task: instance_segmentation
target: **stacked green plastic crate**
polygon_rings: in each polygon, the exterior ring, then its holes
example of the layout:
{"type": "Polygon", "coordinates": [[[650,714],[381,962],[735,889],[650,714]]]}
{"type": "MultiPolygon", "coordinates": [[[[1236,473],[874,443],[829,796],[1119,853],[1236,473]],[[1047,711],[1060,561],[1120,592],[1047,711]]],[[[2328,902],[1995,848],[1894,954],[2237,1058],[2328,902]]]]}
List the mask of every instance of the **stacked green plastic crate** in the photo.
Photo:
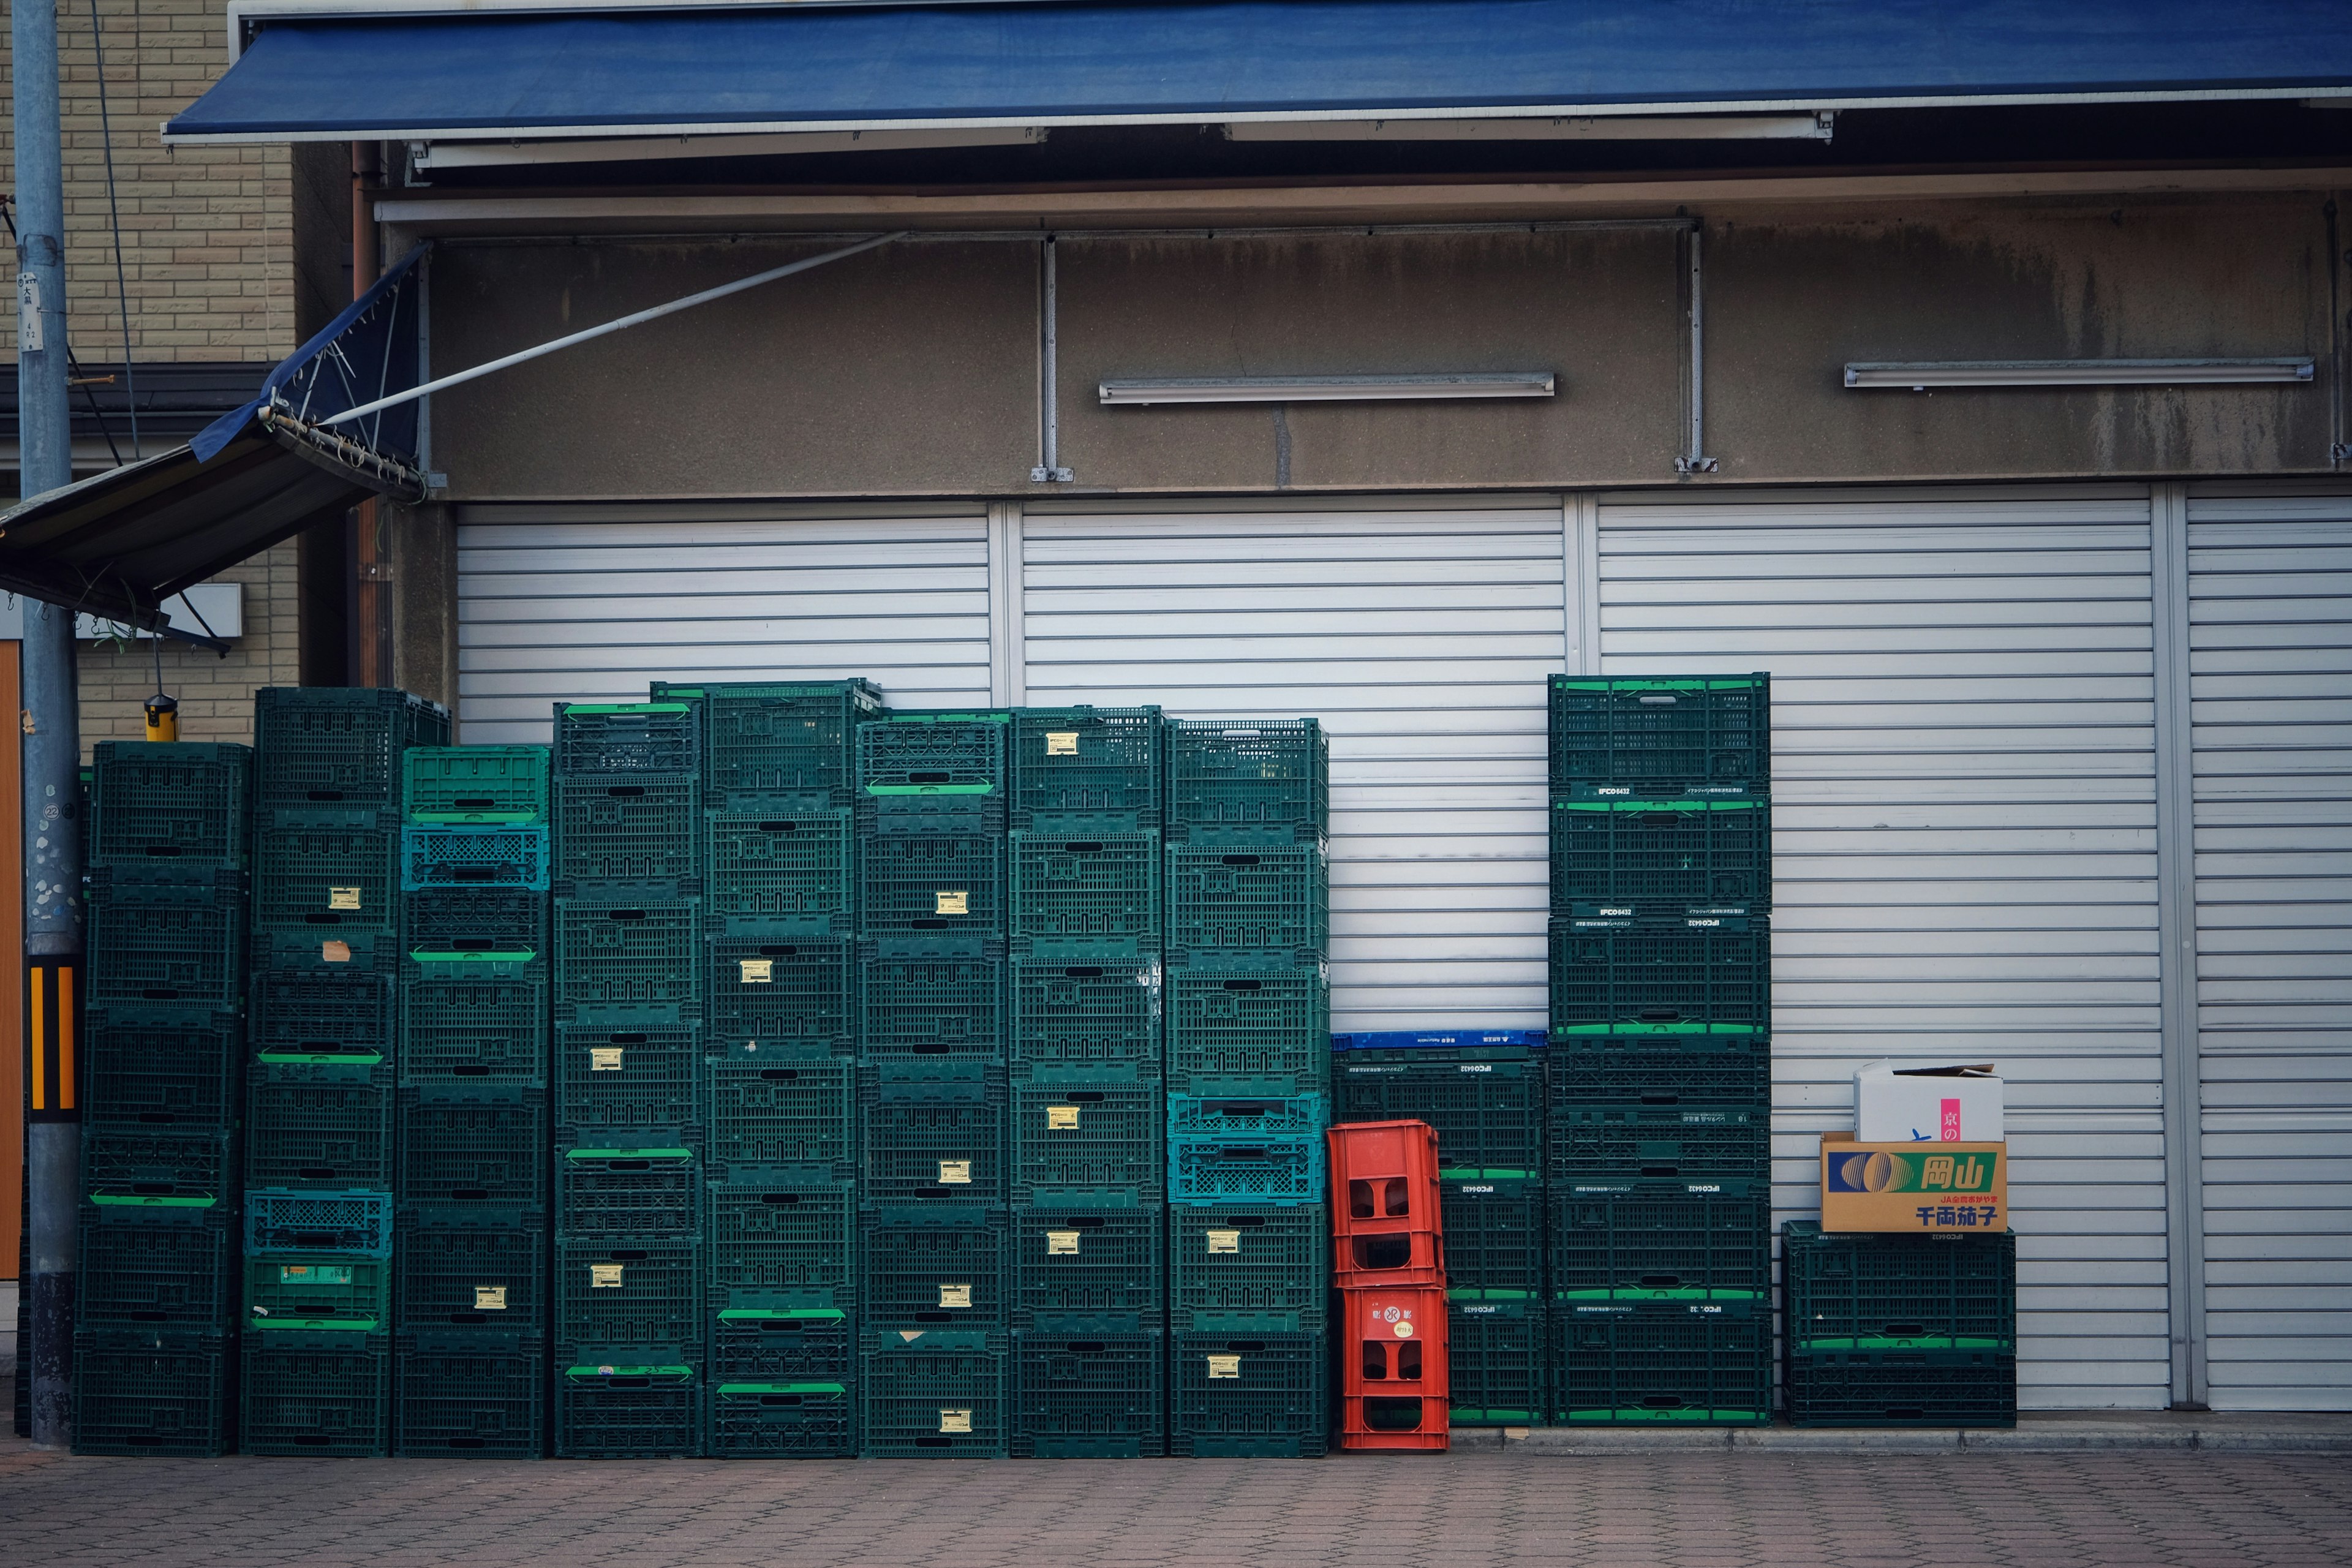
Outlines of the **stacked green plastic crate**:
{"type": "Polygon", "coordinates": [[[545,1449],[549,1236],[544,1155],[550,1062],[550,753],[544,746],[414,748],[405,754],[399,1080],[402,1091],[395,1285],[394,1452],[537,1458],[545,1449]]]}
{"type": "Polygon", "coordinates": [[[1166,1038],[1170,1215],[1170,1447],[1177,1455],[1315,1456],[1327,1445],[1328,1239],[1324,1142],[1329,1106],[1328,742],[1316,721],[1174,721],[1166,725],[1166,1038]]]}
{"type": "Polygon", "coordinates": [[[446,711],[408,693],[381,689],[275,688],[257,692],[252,1015],[246,1126],[247,1250],[239,1445],[247,1453],[370,1456],[388,1451],[394,1251],[390,1213],[397,1167],[397,977],[402,950],[401,837],[404,753],[447,742],[446,711]]]}
{"type": "MultiPolygon", "coordinates": [[[[79,1453],[211,1456],[225,1452],[231,1438],[230,1375],[241,1283],[236,1144],[245,1068],[244,963],[252,757],[247,747],[226,744],[102,742],[96,746],[89,831],[89,922],[79,1106],[68,1078],[65,1105],[29,1102],[33,1116],[80,1114],[83,1170],[77,1300],[75,1450],[79,1453]]],[[[74,997],[36,998],[28,1016],[73,1019],[74,997]]]]}
{"type": "Polygon", "coordinates": [[[858,1087],[861,1454],[870,1457],[1003,1457],[1010,1436],[1010,1132],[1005,1024],[1010,712],[895,713],[862,725],[858,734],[859,993],[858,1087]]]}
{"type": "Polygon", "coordinates": [[[698,714],[688,702],[662,700],[633,704],[558,704],[554,716],[553,1044],[559,1118],[554,1153],[554,1451],[562,1458],[670,1457],[700,1452],[706,1393],[705,1259],[702,1235],[705,1125],[700,1090],[704,1013],[701,755],[698,714]]]}
{"type": "Polygon", "coordinates": [[[1016,1457],[1151,1457],[1165,1453],[1165,1104],[1160,1037],[1163,724],[1159,709],[1019,709],[1010,727],[1013,831],[1010,837],[1011,1050],[1010,1309],[1013,1365],[1010,1448],[1016,1457]]]}
{"type": "Polygon", "coordinates": [[[856,1454],[856,1215],[855,1082],[857,1017],[856,742],[858,724],[882,711],[878,691],[863,680],[808,683],[656,684],[654,700],[687,702],[696,712],[700,743],[705,917],[700,949],[708,1021],[699,1053],[688,1063],[666,1052],[658,1058],[663,1084],[648,1080],[636,1097],[648,1117],[663,1094],[697,1094],[704,1127],[705,1312],[708,1345],[705,1451],[713,1458],[829,1458],[856,1454]]]}
{"type": "Polygon", "coordinates": [[[1555,1420],[1566,1424],[1758,1424],[1769,1417],[1771,1329],[1769,1262],[1770,759],[1769,677],[1608,678],[1554,676],[1549,682],[1551,817],[1549,1240],[1555,1420]]]}
{"type": "Polygon", "coordinates": [[[1788,1221],[1781,1227],[1783,1388],[1789,1419],[1797,1426],[1948,1428],[2014,1426],[2016,1417],[2016,1238],[2014,1234],[1824,1234],[1815,1221],[1788,1221]]]}

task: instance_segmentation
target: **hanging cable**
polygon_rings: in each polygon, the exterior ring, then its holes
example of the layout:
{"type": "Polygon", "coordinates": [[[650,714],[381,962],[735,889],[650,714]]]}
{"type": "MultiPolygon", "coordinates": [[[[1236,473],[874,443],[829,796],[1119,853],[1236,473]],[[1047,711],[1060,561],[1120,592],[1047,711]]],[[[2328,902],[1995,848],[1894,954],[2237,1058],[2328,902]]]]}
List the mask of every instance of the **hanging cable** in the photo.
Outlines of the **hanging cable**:
{"type": "MultiPolygon", "coordinates": [[[[84,375],[80,364],[73,354],[68,341],[65,346],[69,373],[69,384],[79,387],[89,405],[91,415],[107,443],[116,466],[121,467],[123,460],[103,411],[91,389],[93,379],[84,375]]],[[[14,219],[14,198],[11,195],[0,194],[0,220],[5,220],[13,247],[22,253],[14,219]]]]}
{"type": "Polygon", "coordinates": [[[126,396],[134,460],[143,457],[139,433],[134,368],[132,364],[128,311],[127,288],[116,181],[112,154],[98,0],[89,0],[93,56],[98,82],[98,97],[118,291],[126,396]]]}
{"type": "Polygon", "coordinates": [[[151,742],[177,742],[177,700],[164,692],[162,658],[163,634],[160,626],[150,638],[152,647],[156,692],[144,704],[145,739],[151,742]]]}

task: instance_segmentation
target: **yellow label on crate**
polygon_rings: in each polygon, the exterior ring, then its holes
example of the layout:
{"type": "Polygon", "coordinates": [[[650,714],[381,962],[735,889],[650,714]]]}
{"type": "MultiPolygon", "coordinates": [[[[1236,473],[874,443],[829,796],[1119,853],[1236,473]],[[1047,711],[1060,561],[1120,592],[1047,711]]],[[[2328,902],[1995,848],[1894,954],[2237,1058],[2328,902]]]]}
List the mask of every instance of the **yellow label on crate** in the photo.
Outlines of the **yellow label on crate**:
{"type": "Polygon", "coordinates": [[[964,890],[939,890],[936,894],[935,915],[965,915],[969,913],[968,903],[968,892],[964,890]]]}
{"type": "Polygon", "coordinates": [[[328,908],[331,910],[343,911],[357,911],[362,909],[362,889],[356,887],[333,887],[329,889],[328,908]]]}
{"type": "Polygon", "coordinates": [[[740,984],[772,984],[773,961],[770,958],[749,958],[739,961],[740,984]]]}
{"type": "Polygon", "coordinates": [[[503,1310],[507,1309],[507,1287],[502,1285],[491,1286],[478,1285],[474,1289],[474,1306],[476,1310],[503,1310]]]}
{"type": "Polygon", "coordinates": [[[972,1411],[969,1408],[943,1408],[940,1410],[940,1432],[946,1434],[970,1434],[972,1430],[972,1411]]]}
{"type": "Polygon", "coordinates": [[[1077,754],[1078,733],[1075,731],[1050,731],[1045,734],[1046,748],[1045,752],[1048,756],[1074,756],[1077,754]]]}
{"type": "Polygon", "coordinates": [[[624,1047],[589,1047],[592,1072],[617,1072],[623,1070],[624,1047]]]}
{"type": "Polygon", "coordinates": [[[1046,1251],[1049,1256],[1061,1255],[1076,1255],[1079,1253],[1081,1232],[1075,1230],[1050,1230],[1045,1233],[1046,1251]]]}
{"type": "Polygon", "coordinates": [[[1206,1252],[1210,1255],[1238,1255],[1241,1234],[1239,1228],[1213,1228],[1205,1231],[1206,1252]]]}
{"type": "Polygon", "coordinates": [[[942,1184],[969,1184],[972,1182],[971,1163],[968,1160],[943,1160],[939,1162],[939,1182],[942,1184]]]}
{"type": "Polygon", "coordinates": [[[616,1263],[590,1264],[591,1289],[622,1289],[624,1265],[616,1263]]]}
{"type": "Polygon", "coordinates": [[[970,1309],[972,1305],[972,1286],[969,1283],[941,1283],[939,1288],[939,1307],[945,1309],[970,1309]]]}
{"type": "Polygon", "coordinates": [[[343,963],[352,962],[352,952],[349,943],[339,940],[328,940],[321,943],[321,962],[329,963],[343,963]]]}
{"type": "Polygon", "coordinates": [[[1241,1375],[1240,1364],[1241,1357],[1237,1354],[1210,1354],[1205,1357],[1207,1364],[1207,1377],[1212,1380],[1238,1380],[1241,1375]]]}
{"type": "Polygon", "coordinates": [[[1073,1105],[1049,1105],[1046,1109],[1047,1126],[1049,1130],[1076,1130],[1079,1125],[1079,1107],[1073,1105]]]}

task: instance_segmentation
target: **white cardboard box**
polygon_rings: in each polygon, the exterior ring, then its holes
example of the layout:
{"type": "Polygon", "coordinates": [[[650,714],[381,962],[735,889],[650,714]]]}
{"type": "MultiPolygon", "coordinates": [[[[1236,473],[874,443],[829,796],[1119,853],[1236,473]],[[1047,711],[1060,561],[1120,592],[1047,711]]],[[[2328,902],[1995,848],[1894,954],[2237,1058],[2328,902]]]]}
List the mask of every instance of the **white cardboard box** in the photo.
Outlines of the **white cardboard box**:
{"type": "Polygon", "coordinates": [[[1865,1065],[1855,1071],[1856,1141],[1864,1143],[1926,1142],[2002,1142],[2003,1139],[2004,1083],[1990,1064],[1906,1068],[1887,1059],[1865,1065]]]}

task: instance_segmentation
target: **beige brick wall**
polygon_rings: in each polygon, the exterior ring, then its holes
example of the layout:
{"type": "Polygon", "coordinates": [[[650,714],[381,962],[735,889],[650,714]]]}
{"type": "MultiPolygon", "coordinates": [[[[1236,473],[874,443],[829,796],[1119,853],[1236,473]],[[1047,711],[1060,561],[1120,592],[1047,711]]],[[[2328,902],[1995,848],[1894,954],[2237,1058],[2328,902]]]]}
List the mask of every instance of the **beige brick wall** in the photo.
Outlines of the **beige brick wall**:
{"type": "MultiPolygon", "coordinates": [[[[289,540],[222,574],[220,580],[243,582],[244,635],[235,640],[226,659],[189,645],[167,640],[163,647],[163,684],[178,699],[182,740],[253,742],[253,690],[263,686],[299,686],[297,546],[289,540]]],[[[78,677],[84,759],[98,740],[139,740],[143,735],[143,702],[155,688],[154,650],[145,639],[122,643],[79,643],[78,677]]]]}

